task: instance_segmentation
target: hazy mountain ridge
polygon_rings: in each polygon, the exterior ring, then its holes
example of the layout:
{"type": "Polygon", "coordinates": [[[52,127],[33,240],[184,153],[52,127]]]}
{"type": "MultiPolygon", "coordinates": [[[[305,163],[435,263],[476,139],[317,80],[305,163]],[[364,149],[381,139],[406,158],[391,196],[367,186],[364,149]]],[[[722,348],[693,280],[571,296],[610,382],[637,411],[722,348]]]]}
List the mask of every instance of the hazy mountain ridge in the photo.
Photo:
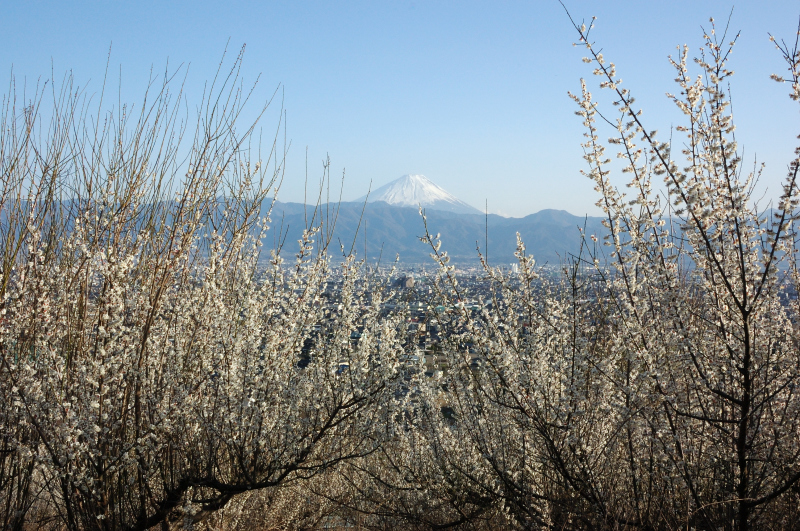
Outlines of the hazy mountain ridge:
{"type": "MultiPolygon", "coordinates": [[[[351,249],[361,258],[366,253],[371,262],[381,256],[384,262],[392,262],[399,253],[401,263],[431,263],[431,248],[419,240],[425,233],[425,226],[419,212],[420,206],[426,212],[429,233],[441,235],[442,249],[457,262],[478,263],[478,246],[485,255],[488,242],[488,257],[491,264],[515,262],[516,236],[518,232],[526,246],[526,253],[534,256],[538,263],[558,263],[566,257],[579,251],[581,242],[579,227],[586,227],[586,235],[606,233],[600,218],[575,216],[563,210],[544,210],[522,218],[507,218],[492,214],[488,215],[458,199],[423,175],[405,175],[354,201],[320,206],[313,223],[318,225],[321,217],[334,225],[331,252],[337,252],[342,246],[347,254],[351,249]]],[[[303,228],[312,223],[314,207],[297,203],[279,203],[272,212],[272,245],[285,240],[284,252],[295,252],[295,242],[301,238],[303,228]]]]}
{"type": "MultiPolygon", "coordinates": [[[[263,240],[265,250],[273,249],[284,241],[283,256],[296,253],[304,229],[308,224],[319,225],[321,220],[326,220],[326,227],[334,224],[331,254],[338,254],[341,245],[346,253],[352,249],[360,257],[364,256],[365,243],[368,257],[372,261],[381,256],[384,263],[393,261],[398,253],[402,263],[431,263],[431,247],[418,240],[426,233],[419,207],[394,206],[382,201],[368,203],[348,202],[323,204],[315,210],[315,206],[288,202],[276,202],[271,213],[270,229],[263,240]]],[[[430,234],[441,234],[442,247],[456,262],[477,264],[477,245],[485,252],[487,220],[489,257],[492,264],[513,263],[516,246],[516,233],[519,232],[526,246],[528,256],[532,254],[539,264],[558,263],[566,256],[577,253],[580,247],[579,227],[586,225],[586,234],[600,236],[606,232],[599,217],[581,217],[562,210],[545,210],[520,218],[508,218],[492,214],[465,214],[425,208],[430,234]]],[[[69,233],[73,227],[73,218],[78,206],[77,200],[63,200],[57,209],[63,216],[64,229],[69,233]]],[[[167,225],[172,225],[174,202],[166,201],[157,206],[167,225]]],[[[5,230],[19,231],[21,227],[7,227],[6,211],[1,211],[0,218],[5,230]]],[[[262,204],[260,215],[267,216],[272,201],[267,200],[262,204]]],[[[224,201],[220,200],[214,216],[222,216],[224,201]]],[[[132,228],[144,224],[145,219],[135,220],[132,228]]]]}
{"type": "MultiPolygon", "coordinates": [[[[323,204],[318,210],[325,219],[336,222],[332,250],[338,252],[340,241],[347,253],[352,246],[357,254],[363,257],[365,247],[370,260],[377,259],[382,250],[382,260],[392,262],[398,253],[402,262],[430,262],[430,247],[419,240],[426,230],[418,208],[395,206],[382,202],[361,203],[345,202],[339,204],[323,204]]],[[[570,254],[576,254],[580,247],[580,228],[585,227],[586,234],[600,236],[606,232],[599,217],[581,217],[562,210],[547,209],[522,218],[507,218],[492,214],[488,215],[488,254],[490,263],[510,263],[515,261],[516,233],[519,232],[526,246],[526,253],[534,256],[538,263],[557,263],[570,254]]],[[[487,217],[483,214],[466,214],[426,209],[429,233],[441,235],[442,249],[458,262],[477,262],[477,245],[484,253],[486,242],[487,217]]],[[[307,222],[311,221],[314,207],[301,204],[277,202],[272,213],[272,229],[265,246],[270,249],[278,239],[277,233],[282,230],[286,244],[283,252],[293,252],[307,222]]]]}

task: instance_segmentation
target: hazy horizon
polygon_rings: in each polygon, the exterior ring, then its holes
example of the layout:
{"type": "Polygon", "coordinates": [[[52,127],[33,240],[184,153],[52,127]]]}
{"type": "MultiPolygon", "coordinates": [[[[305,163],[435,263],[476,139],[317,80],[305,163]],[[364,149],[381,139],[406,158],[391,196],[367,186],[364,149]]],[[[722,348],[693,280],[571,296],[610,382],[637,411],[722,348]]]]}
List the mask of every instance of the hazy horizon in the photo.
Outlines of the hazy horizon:
{"type": "MultiPolygon", "coordinates": [[[[14,3],[6,7],[7,29],[0,38],[1,83],[10,88],[12,72],[19,97],[51,77],[60,82],[69,70],[90,97],[99,98],[108,62],[109,100],[138,104],[152,69],[155,75],[184,65],[189,113],[198,104],[206,81],[212,79],[227,46],[229,60],[246,44],[242,78],[251,83],[261,74],[250,113],[278,89],[274,102],[261,122],[265,144],[271,143],[283,101],[289,150],[281,201],[303,202],[307,159],[309,188],[322,176],[322,161],[329,156],[334,183],[345,173],[343,200],[355,199],[405,174],[421,173],[468,204],[504,216],[522,217],[549,207],[581,215],[599,215],[592,183],[581,175],[583,128],[566,91],[579,92],[581,76],[593,83],[591,71],[581,60],[584,51],[571,45],[576,36],[561,5],[555,1],[540,3],[509,2],[498,5],[447,2],[349,3],[289,2],[253,5],[243,2],[142,2],[134,4],[87,2],[76,5],[39,1],[14,3]]],[[[679,44],[688,43],[692,57],[702,41],[702,27],[709,31],[709,16],[716,17],[718,28],[725,28],[733,3],[683,1],[664,3],[565,1],[575,20],[598,17],[593,37],[638,100],[649,128],[658,129],[664,141],[681,119],[663,93],[676,90],[667,57],[679,44]]],[[[734,121],[746,168],[757,158],[767,164],[757,197],[775,198],[794,148],[796,114],[784,88],[768,78],[784,68],[766,33],[793,38],[797,25],[794,2],[773,1],[736,5],[730,20],[731,31],[742,30],[731,60],[734,121]]]]}

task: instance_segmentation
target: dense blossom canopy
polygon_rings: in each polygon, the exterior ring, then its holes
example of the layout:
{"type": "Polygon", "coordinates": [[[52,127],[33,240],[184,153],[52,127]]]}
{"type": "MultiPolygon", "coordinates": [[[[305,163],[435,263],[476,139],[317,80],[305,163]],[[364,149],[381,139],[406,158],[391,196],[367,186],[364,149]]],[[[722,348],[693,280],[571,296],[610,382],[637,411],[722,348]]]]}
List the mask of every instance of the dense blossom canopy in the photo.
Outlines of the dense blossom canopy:
{"type": "MultiPolygon", "coordinates": [[[[514,274],[481,260],[490,297],[471,303],[438,235],[424,234],[436,269],[425,306],[409,295],[420,283],[391,283],[391,273],[368,267],[331,238],[337,210],[326,205],[311,210],[297,250],[285,242],[265,251],[271,220],[261,212],[282,176],[284,155],[276,139],[265,161],[251,159],[251,129],[234,127],[248,94],[237,87],[239,61],[211,87],[192,132],[166,82],[149,94],[137,115],[125,107],[98,117],[69,82],[52,97],[50,122],[43,122],[44,92],[18,109],[13,97],[4,101],[0,141],[0,524],[5,529],[273,528],[278,527],[644,529],[794,528],[800,520],[800,353],[796,231],[800,148],[793,155],[779,203],[759,206],[753,196],[760,169],[747,173],[737,147],[728,94],[728,57],[736,39],[717,32],[713,21],[692,68],[687,46],[673,60],[678,91],[667,96],[686,117],[667,143],[648,130],[630,92],[590,39],[591,26],[575,25],[578,41],[614,106],[602,110],[584,81],[574,99],[585,128],[585,158],[605,216],[606,234],[583,234],[582,253],[564,260],[557,275],[546,275],[518,240],[514,274]],[[607,149],[616,149],[628,190],[617,186],[607,149]],[[436,327],[438,343],[427,346],[425,325],[436,327]]],[[[789,70],[773,79],[791,85],[790,97],[800,101],[800,53],[796,44],[777,43],[789,70]]]]}

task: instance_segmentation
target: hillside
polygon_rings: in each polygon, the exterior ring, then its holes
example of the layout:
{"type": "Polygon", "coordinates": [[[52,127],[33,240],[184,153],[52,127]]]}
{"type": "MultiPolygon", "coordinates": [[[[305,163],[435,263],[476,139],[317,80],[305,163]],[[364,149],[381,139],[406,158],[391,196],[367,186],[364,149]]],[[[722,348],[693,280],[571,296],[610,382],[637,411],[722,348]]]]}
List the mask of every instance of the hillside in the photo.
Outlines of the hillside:
{"type": "MultiPolygon", "coordinates": [[[[522,218],[507,218],[491,214],[487,217],[482,214],[464,214],[435,210],[426,210],[429,232],[441,235],[442,247],[456,262],[477,263],[477,245],[484,251],[488,224],[489,262],[496,264],[513,262],[516,245],[516,234],[520,233],[529,254],[533,254],[539,264],[560,262],[564,257],[578,252],[580,245],[579,227],[586,227],[586,235],[603,234],[601,218],[576,216],[562,210],[547,209],[522,218]]],[[[398,253],[403,263],[430,262],[430,248],[418,240],[424,233],[424,224],[418,208],[391,205],[384,202],[361,203],[344,202],[339,205],[323,205],[320,210],[326,218],[336,222],[333,240],[335,249],[341,243],[347,252],[353,244],[357,254],[363,257],[365,246],[370,260],[376,260],[383,250],[382,260],[392,261],[398,253]]],[[[265,244],[268,249],[278,242],[278,233],[282,231],[287,251],[293,251],[305,225],[312,215],[313,207],[306,207],[306,215],[302,203],[279,203],[275,205],[272,215],[272,230],[265,244]]]]}

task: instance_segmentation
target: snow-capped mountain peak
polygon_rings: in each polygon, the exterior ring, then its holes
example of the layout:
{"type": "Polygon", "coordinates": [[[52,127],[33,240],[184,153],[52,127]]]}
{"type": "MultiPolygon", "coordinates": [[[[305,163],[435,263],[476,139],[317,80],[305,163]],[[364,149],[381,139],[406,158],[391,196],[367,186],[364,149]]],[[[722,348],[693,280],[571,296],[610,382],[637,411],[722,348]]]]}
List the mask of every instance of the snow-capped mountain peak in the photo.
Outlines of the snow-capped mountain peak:
{"type": "MultiPolygon", "coordinates": [[[[480,214],[480,211],[458,199],[423,175],[405,175],[375,190],[369,195],[368,202],[383,201],[392,205],[412,207],[420,206],[434,210],[443,210],[452,212],[480,214]]],[[[365,197],[361,197],[356,201],[364,201],[365,197]]]]}

